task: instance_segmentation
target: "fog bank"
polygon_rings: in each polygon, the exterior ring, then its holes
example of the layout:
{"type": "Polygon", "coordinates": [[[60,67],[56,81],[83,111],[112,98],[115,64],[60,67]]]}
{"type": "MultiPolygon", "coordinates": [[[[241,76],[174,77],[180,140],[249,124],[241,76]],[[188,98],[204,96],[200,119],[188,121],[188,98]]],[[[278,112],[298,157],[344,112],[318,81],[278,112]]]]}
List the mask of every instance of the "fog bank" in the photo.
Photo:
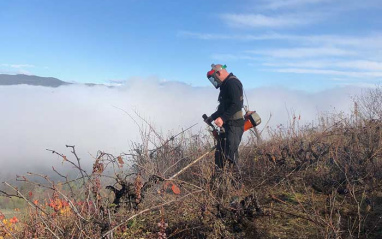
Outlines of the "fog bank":
{"type": "MultiPolygon", "coordinates": [[[[101,86],[91,87],[75,85],[52,88],[22,85],[18,86],[0,86],[0,106],[1,112],[0,137],[0,179],[19,173],[50,168],[53,164],[57,167],[62,167],[60,158],[50,153],[45,149],[54,149],[67,155],[71,152],[64,145],[75,145],[84,164],[91,165],[92,159],[91,155],[95,156],[99,149],[116,155],[122,152],[128,152],[131,142],[140,142],[138,127],[127,113],[139,120],[134,112],[138,113],[166,135],[174,134],[194,124],[199,123],[192,129],[196,132],[205,128],[201,115],[205,113],[209,115],[214,111],[217,105],[218,91],[212,87],[195,87],[177,82],[163,82],[153,79],[134,79],[129,81],[123,86],[112,88],[101,86]]],[[[301,122],[310,122],[316,119],[319,112],[335,110],[349,112],[352,106],[351,96],[360,93],[360,88],[344,87],[316,93],[310,93],[280,88],[267,88],[247,89],[246,94],[250,108],[257,111],[265,122],[272,113],[270,126],[285,124],[288,118],[288,113],[295,113],[301,116],[301,122]]],[[[70,168],[67,164],[64,168],[70,168]]]]}

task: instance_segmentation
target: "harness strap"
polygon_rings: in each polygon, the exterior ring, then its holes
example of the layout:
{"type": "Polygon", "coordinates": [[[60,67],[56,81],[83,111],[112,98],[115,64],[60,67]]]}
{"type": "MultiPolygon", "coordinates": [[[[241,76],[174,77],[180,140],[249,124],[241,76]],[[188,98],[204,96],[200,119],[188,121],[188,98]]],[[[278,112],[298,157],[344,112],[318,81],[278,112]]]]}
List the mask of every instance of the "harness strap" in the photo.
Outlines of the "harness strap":
{"type": "MultiPolygon", "coordinates": [[[[242,110],[241,110],[237,112],[228,119],[230,120],[235,120],[244,119],[244,116],[242,110]]],[[[235,75],[233,75],[229,78],[233,78],[240,81],[235,75]]],[[[243,96],[241,96],[241,101],[243,98],[243,96]]]]}
{"type": "Polygon", "coordinates": [[[242,110],[241,110],[239,111],[238,111],[233,115],[228,119],[230,120],[235,120],[244,119],[244,116],[242,110]]]}

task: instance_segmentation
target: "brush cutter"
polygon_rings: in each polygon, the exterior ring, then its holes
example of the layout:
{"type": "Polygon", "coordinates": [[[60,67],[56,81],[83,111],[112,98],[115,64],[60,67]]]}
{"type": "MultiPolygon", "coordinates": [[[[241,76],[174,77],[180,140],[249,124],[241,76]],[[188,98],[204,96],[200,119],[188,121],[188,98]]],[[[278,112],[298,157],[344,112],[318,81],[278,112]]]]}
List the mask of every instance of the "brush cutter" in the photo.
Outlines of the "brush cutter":
{"type": "Polygon", "coordinates": [[[202,115],[202,116],[204,120],[211,128],[211,130],[213,137],[217,140],[219,139],[219,135],[220,135],[222,132],[223,134],[222,129],[221,129],[213,123],[212,119],[210,118],[205,114],[202,115]]]}
{"type": "MultiPolygon", "coordinates": [[[[261,119],[259,115],[255,112],[257,111],[247,111],[245,115],[244,116],[245,121],[244,124],[244,131],[246,131],[252,128],[257,126],[261,123],[261,119]]],[[[215,139],[219,139],[218,138],[221,133],[224,133],[224,128],[220,128],[218,127],[214,124],[213,123],[212,119],[208,118],[206,114],[202,114],[204,115],[202,116],[205,122],[211,127],[212,133],[215,139]]]]}

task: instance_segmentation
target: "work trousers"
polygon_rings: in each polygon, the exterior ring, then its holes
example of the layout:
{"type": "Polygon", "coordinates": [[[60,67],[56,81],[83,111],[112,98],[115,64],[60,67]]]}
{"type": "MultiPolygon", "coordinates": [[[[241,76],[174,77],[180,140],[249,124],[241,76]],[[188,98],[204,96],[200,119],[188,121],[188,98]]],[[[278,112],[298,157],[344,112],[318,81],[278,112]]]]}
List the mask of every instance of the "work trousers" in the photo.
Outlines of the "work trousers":
{"type": "Polygon", "coordinates": [[[234,166],[238,167],[238,156],[239,158],[238,151],[239,145],[241,141],[244,130],[244,126],[235,126],[228,124],[223,125],[225,132],[218,138],[215,154],[215,162],[216,166],[220,168],[224,168],[226,162],[228,162],[234,166]]]}

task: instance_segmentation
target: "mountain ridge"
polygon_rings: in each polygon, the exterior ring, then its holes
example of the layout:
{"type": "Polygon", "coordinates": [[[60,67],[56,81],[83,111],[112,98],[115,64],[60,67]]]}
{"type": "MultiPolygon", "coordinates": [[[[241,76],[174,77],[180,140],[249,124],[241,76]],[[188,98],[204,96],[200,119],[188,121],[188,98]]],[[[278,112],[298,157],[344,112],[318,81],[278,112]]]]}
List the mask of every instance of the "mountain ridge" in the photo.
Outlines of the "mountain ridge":
{"type": "Polygon", "coordinates": [[[64,85],[68,85],[73,84],[58,79],[53,77],[43,77],[32,75],[18,74],[16,75],[0,74],[0,85],[6,86],[15,85],[19,85],[23,84],[37,86],[54,87],[58,87],[64,85]]]}

